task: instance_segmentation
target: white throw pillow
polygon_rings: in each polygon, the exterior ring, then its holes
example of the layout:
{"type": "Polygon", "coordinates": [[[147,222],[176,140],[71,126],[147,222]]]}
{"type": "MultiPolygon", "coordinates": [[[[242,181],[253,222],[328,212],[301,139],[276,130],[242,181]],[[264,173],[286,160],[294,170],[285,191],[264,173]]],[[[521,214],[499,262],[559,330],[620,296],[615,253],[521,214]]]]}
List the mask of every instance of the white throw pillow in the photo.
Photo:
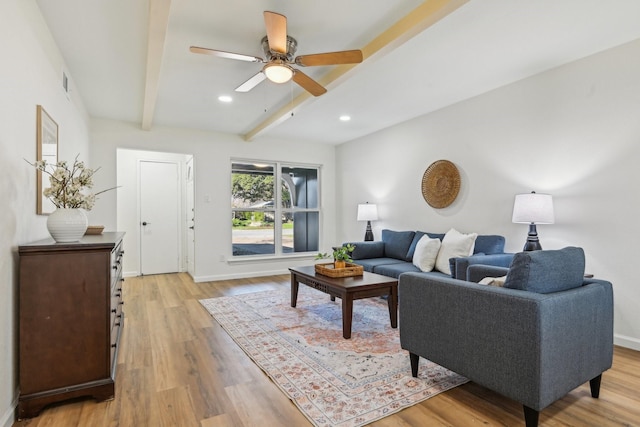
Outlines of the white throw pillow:
{"type": "Polygon", "coordinates": [[[445,234],[437,257],[435,266],[438,271],[451,275],[449,260],[450,258],[463,257],[469,256],[473,254],[477,233],[463,234],[452,228],[445,234]]]}
{"type": "Polygon", "coordinates": [[[437,238],[431,238],[427,235],[423,235],[416,246],[412,262],[417,267],[424,272],[428,272],[433,270],[439,250],[442,242],[437,238]]]}
{"type": "Polygon", "coordinates": [[[502,276],[500,277],[486,277],[479,282],[478,281],[479,284],[492,286],[503,287],[506,280],[506,276],[502,276]]]}

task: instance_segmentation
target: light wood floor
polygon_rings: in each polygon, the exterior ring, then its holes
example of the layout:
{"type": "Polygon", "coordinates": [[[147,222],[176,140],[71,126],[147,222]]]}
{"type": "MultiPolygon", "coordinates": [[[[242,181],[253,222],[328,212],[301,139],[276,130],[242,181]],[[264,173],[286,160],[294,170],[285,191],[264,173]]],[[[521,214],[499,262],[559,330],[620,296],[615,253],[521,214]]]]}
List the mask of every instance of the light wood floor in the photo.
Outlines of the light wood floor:
{"type": "MultiPolygon", "coordinates": [[[[116,397],[111,401],[99,403],[89,399],[48,407],[36,418],[15,423],[14,426],[62,427],[87,426],[188,426],[211,427],[234,426],[311,426],[309,422],[285,396],[242,351],[199,304],[198,299],[289,287],[289,275],[216,282],[194,283],[186,273],[128,278],[124,284],[125,320],[118,362],[116,397]]],[[[640,353],[622,348],[615,348],[613,367],[603,375],[600,399],[591,399],[588,384],[578,388],[543,411],[540,420],[541,426],[640,426],[640,353]]],[[[472,383],[468,383],[372,424],[377,427],[394,426],[524,426],[521,405],[472,383]]]]}

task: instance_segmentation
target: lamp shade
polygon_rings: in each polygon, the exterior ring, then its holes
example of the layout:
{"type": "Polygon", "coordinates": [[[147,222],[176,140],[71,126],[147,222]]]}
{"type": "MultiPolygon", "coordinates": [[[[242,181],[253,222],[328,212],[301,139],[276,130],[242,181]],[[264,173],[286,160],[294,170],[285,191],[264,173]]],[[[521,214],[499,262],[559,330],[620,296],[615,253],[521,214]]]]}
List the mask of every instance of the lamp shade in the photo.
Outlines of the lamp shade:
{"type": "Polygon", "coordinates": [[[366,204],[358,204],[357,217],[357,221],[373,221],[378,220],[377,205],[368,203],[366,204]]]}
{"type": "Polygon", "coordinates": [[[548,194],[541,194],[532,192],[525,194],[519,194],[515,196],[512,219],[512,222],[516,223],[537,224],[554,224],[554,212],[552,196],[548,194]]]}

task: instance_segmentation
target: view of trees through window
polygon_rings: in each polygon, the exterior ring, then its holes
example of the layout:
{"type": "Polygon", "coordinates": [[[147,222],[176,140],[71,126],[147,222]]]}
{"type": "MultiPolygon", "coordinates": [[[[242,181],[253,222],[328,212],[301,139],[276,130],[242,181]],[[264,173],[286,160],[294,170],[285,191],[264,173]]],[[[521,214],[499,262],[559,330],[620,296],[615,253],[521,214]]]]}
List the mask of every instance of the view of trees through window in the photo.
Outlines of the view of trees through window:
{"type": "Polygon", "coordinates": [[[232,216],[232,244],[234,256],[281,254],[318,251],[320,208],[319,210],[318,168],[314,167],[286,165],[275,163],[232,162],[231,190],[232,216]]]}

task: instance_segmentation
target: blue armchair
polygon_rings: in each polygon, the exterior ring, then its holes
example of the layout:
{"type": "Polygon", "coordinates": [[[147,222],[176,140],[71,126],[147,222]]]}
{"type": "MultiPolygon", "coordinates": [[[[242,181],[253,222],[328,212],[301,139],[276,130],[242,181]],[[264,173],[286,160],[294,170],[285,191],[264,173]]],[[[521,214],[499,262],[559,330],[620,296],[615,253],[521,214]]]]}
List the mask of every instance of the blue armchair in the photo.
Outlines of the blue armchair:
{"type": "Polygon", "coordinates": [[[584,253],[582,249],[573,247],[560,250],[519,253],[514,256],[503,287],[487,286],[451,278],[433,277],[410,273],[399,276],[399,329],[402,348],[409,350],[412,373],[416,376],[420,357],[426,358],[466,377],[470,380],[523,404],[526,427],[537,426],[540,411],[578,386],[589,381],[593,398],[598,398],[602,372],[611,367],[613,352],[613,294],[611,282],[584,278],[584,253]]]}

